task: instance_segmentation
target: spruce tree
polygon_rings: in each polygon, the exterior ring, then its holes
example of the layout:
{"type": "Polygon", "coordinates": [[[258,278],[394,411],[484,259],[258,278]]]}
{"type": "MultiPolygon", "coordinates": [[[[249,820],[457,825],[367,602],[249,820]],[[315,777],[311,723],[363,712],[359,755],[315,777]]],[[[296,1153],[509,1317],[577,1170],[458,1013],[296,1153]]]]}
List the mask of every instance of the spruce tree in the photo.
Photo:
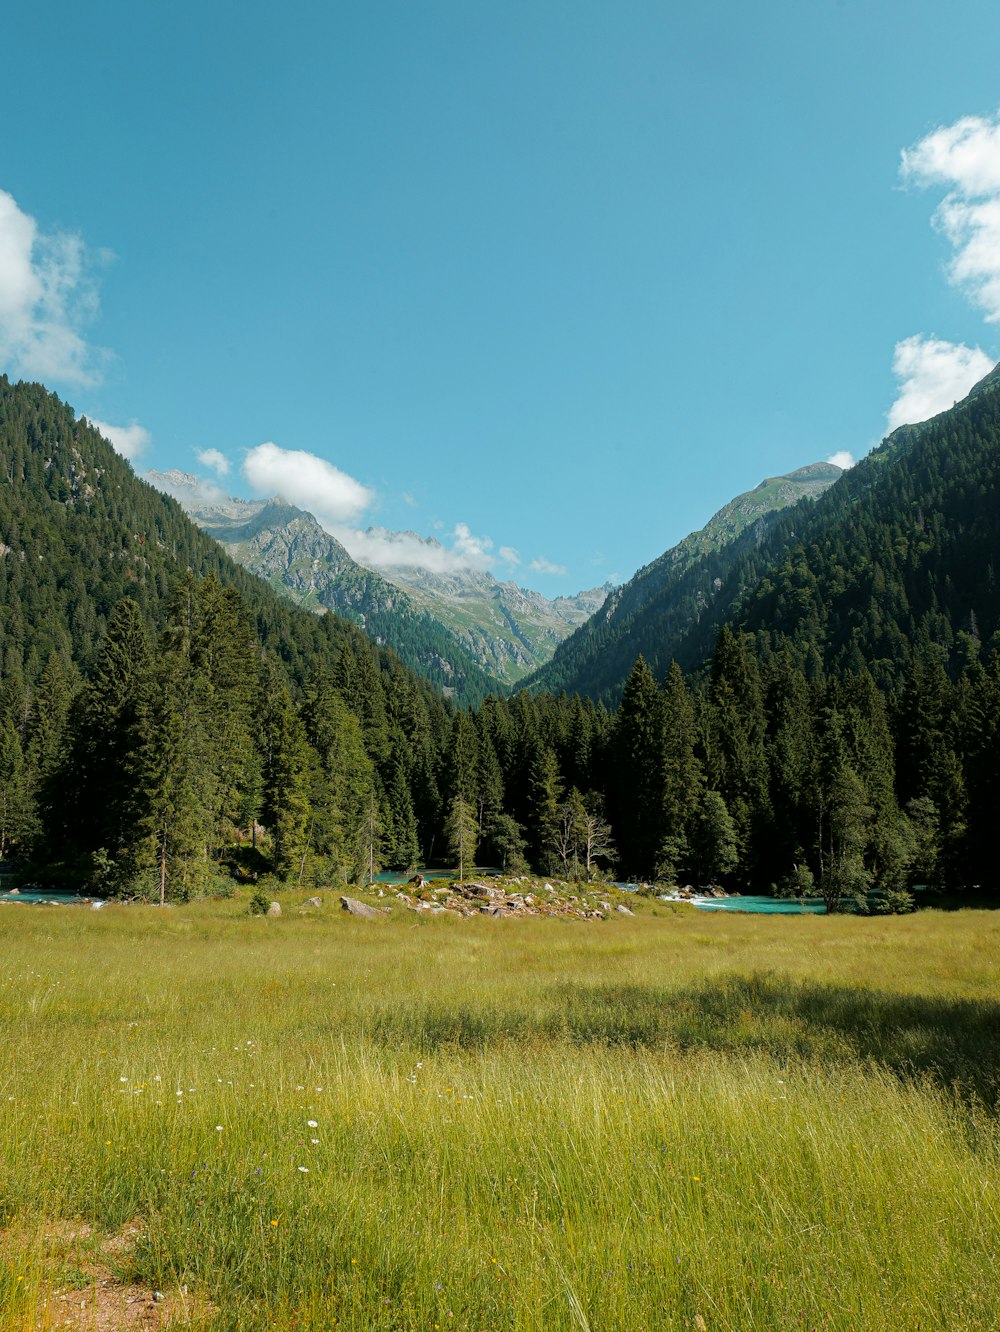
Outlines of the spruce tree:
{"type": "Polygon", "coordinates": [[[474,865],[477,846],[478,831],[474,808],[457,793],[452,800],[444,830],[447,847],[453,863],[458,865],[460,880],[464,878],[466,869],[474,865]]]}

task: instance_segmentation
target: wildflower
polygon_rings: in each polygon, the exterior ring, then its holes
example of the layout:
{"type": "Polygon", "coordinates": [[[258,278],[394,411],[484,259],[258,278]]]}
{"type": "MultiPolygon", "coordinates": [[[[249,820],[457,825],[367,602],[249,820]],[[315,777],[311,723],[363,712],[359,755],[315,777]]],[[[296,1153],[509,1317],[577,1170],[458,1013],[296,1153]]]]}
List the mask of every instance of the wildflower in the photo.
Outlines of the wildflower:
{"type": "Polygon", "coordinates": [[[221,1125],[217,1125],[215,1126],[216,1132],[222,1132],[223,1130],[223,1126],[221,1125]]]}
{"type": "Polygon", "coordinates": [[[269,1224],[273,1227],[278,1227],[279,1223],[278,1219],[272,1219],[269,1224]]]}
{"type": "Polygon", "coordinates": [[[311,1119],[307,1121],[307,1127],[314,1128],[318,1127],[318,1121],[311,1119]]]}
{"type": "Polygon", "coordinates": [[[311,1143],[314,1145],[318,1145],[320,1141],[319,1139],[314,1137],[310,1139],[311,1143]]]}
{"type": "Polygon", "coordinates": [[[298,1171],[304,1173],[308,1173],[308,1167],[300,1165],[298,1167],[298,1171]]]}

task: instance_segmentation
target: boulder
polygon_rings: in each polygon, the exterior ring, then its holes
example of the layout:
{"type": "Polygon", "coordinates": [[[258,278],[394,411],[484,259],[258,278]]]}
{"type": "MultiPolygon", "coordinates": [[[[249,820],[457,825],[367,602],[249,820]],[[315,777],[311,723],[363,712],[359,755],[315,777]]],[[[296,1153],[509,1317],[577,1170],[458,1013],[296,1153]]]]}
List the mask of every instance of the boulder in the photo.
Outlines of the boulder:
{"type": "Polygon", "coordinates": [[[272,901],[269,906],[266,913],[267,917],[280,917],[282,914],[281,904],[276,901],[272,901]]]}
{"type": "Polygon", "coordinates": [[[322,899],[316,895],[304,901],[303,906],[318,908],[322,906],[322,899]]]}
{"type": "Polygon", "coordinates": [[[367,904],[346,896],[341,896],[340,900],[342,909],[357,917],[365,919],[377,919],[384,916],[384,912],[367,904]]]}
{"type": "Polygon", "coordinates": [[[628,916],[634,916],[634,912],[624,904],[618,903],[615,908],[618,913],[627,915],[628,916]]]}

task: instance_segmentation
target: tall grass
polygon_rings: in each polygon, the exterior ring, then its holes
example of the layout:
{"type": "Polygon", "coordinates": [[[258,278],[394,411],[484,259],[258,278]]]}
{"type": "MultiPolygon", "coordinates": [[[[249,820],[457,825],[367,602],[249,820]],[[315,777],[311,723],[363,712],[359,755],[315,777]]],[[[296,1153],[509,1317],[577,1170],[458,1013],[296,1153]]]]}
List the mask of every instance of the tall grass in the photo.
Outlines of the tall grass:
{"type": "Polygon", "coordinates": [[[0,913],[0,1110],[0,1325],[18,1330],[54,1321],[52,1292],[75,1262],[63,1245],[55,1271],[51,1238],[66,1219],[81,1218],[109,1235],[138,1222],[118,1276],[166,1292],[186,1285],[205,1297],[194,1325],[216,1328],[501,1329],[781,1328],[996,1328],[1000,1294],[997,1200],[1000,999],[996,963],[1000,921],[985,913],[866,919],[706,916],[685,910],[602,925],[545,920],[351,920],[332,911],[252,921],[235,902],[172,910],[19,908],[0,913]]]}

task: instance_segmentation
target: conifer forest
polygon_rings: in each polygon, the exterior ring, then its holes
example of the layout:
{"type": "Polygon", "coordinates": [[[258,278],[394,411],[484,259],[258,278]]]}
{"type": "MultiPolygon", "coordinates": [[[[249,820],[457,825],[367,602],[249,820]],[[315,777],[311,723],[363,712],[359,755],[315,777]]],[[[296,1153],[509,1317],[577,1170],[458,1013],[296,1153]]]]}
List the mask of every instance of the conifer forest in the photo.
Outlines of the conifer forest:
{"type": "Polygon", "coordinates": [[[1000,775],[1000,622],[994,565],[998,519],[997,452],[1000,388],[994,378],[978,395],[869,460],[797,519],[762,571],[763,552],[714,626],[702,660],[681,669],[660,641],[635,661],[612,707],[581,694],[497,691],[474,709],[460,707],[345,620],[298,610],[239,568],[166,497],[145,484],[86,421],[39,386],[0,381],[0,858],[23,864],[37,882],[105,895],[182,900],[266,876],[301,885],[367,880],[375,870],[464,863],[549,875],[722,886],[731,891],[821,896],[832,911],[879,891],[885,909],[908,909],[915,888],[956,903],[995,897],[994,836],[1000,775]]]}

